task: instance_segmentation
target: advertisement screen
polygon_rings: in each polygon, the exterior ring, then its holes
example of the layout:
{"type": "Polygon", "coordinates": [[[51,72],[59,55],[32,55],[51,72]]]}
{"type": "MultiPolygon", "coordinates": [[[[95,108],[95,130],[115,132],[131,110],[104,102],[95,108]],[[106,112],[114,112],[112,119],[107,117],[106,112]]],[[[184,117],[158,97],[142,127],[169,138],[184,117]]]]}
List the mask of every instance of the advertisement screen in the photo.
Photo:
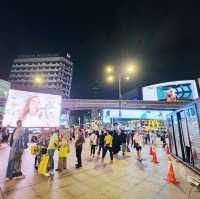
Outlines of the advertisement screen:
{"type": "Polygon", "coordinates": [[[10,83],[4,80],[0,80],[0,98],[7,98],[10,86],[10,83]]]}
{"type": "MultiPolygon", "coordinates": [[[[154,110],[141,110],[133,109],[122,109],[121,112],[121,117],[119,118],[126,119],[131,119],[148,120],[153,119],[158,120],[162,120],[164,121],[166,119],[167,115],[171,113],[172,111],[154,110]]],[[[104,109],[103,112],[103,123],[111,123],[111,120],[119,117],[119,110],[117,109],[104,109]]]]}
{"type": "Polygon", "coordinates": [[[7,126],[8,125],[12,127],[16,127],[16,122],[17,120],[21,120],[23,125],[23,127],[57,127],[59,126],[59,122],[61,107],[61,96],[48,94],[37,93],[24,91],[14,90],[11,89],[9,92],[8,101],[7,99],[5,114],[3,121],[3,126],[7,126]]]}
{"type": "Polygon", "coordinates": [[[188,100],[197,99],[198,97],[198,93],[196,84],[195,80],[186,80],[184,81],[177,81],[169,82],[158,84],[153,85],[145,87],[143,87],[143,100],[148,100],[165,101],[170,97],[176,98],[178,100],[188,100]]]}

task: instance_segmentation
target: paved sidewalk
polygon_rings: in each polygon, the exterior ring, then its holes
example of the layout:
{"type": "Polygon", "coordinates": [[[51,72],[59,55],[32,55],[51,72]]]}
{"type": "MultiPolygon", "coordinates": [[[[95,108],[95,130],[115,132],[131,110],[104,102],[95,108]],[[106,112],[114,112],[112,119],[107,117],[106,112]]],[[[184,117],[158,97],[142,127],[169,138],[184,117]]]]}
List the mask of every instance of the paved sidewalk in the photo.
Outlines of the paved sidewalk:
{"type": "MultiPolygon", "coordinates": [[[[65,173],[61,174],[56,174],[54,178],[40,176],[34,171],[33,166],[34,157],[30,155],[29,149],[24,153],[22,166],[23,171],[26,176],[25,180],[16,180],[5,182],[4,178],[7,162],[9,148],[6,146],[0,149],[0,185],[3,189],[5,193],[5,197],[9,199],[67,199],[130,199],[180,199],[186,199],[191,186],[186,181],[188,169],[180,163],[174,162],[173,163],[177,179],[181,183],[177,186],[169,184],[164,180],[167,174],[168,160],[161,147],[157,149],[158,155],[158,159],[160,163],[155,165],[151,163],[150,157],[148,153],[148,146],[143,149],[143,157],[144,159],[142,163],[136,162],[136,155],[135,151],[128,153],[126,159],[114,160],[113,164],[109,164],[109,156],[105,159],[105,163],[103,163],[99,160],[89,157],[89,147],[87,142],[84,147],[83,158],[84,160],[82,169],[77,170],[74,168],[75,160],[75,154],[72,146],[70,155],[68,161],[68,166],[69,170],[65,173]]],[[[200,199],[200,193],[194,190],[192,193],[190,198],[195,199],[200,199]]]]}

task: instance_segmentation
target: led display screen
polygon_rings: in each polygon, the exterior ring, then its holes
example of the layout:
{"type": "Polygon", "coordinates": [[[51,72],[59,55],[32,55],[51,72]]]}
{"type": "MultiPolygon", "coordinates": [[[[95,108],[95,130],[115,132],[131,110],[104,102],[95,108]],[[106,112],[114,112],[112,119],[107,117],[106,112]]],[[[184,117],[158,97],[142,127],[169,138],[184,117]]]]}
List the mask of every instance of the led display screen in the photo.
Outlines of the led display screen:
{"type": "Polygon", "coordinates": [[[4,80],[0,80],[0,98],[7,98],[10,86],[10,83],[4,80]]]}
{"type": "MultiPolygon", "coordinates": [[[[161,120],[165,120],[168,114],[169,114],[173,111],[157,110],[146,110],[128,109],[122,109],[120,118],[131,119],[147,120],[152,119],[161,120]]],[[[111,119],[118,118],[119,116],[119,110],[117,109],[103,109],[103,122],[106,123],[110,123],[111,121],[111,119]]]]}
{"type": "Polygon", "coordinates": [[[3,126],[7,126],[8,125],[12,127],[16,127],[16,123],[17,119],[22,121],[23,127],[57,127],[59,126],[59,122],[61,107],[61,96],[48,94],[39,93],[23,91],[15,90],[10,89],[9,93],[8,100],[7,99],[5,114],[3,121],[3,126]]]}
{"type": "Polygon", "coordinates": [[[187,80],[183,81],[177,81],[169,82],[143,87],[142,91],[143,95],[143,100],[151,100],[162,101],[166,101],[169,94],[176,96],[177,99],[180,100],[188,100],[197,99],[198,97],[198,93],[196,84],[195,80],[187,80]]]}

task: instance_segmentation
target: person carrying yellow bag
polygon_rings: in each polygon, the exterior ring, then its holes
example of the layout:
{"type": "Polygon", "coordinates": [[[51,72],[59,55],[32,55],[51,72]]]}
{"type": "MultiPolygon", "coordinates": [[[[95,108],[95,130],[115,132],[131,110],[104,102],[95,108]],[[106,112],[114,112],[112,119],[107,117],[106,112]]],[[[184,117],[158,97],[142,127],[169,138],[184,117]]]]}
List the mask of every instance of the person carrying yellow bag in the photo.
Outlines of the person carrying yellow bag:
{"type": "Polygon", "coordinates": [[[47,173],[48,166],[49,160],[49,156],[47,155],[43,155],[40,163],[38,169],[38,173],[42,175],[46,175],[47,173]]]}
{"type": "Polygon", "coordinates": [[[60,135],[59,149],[58,158],[58,166],[56,170],[57,171],[61,172],[62,171],[67,169],[67,157],[70,152],[70,147],[68,143],[67,135],[64,133],[60,135]]]}

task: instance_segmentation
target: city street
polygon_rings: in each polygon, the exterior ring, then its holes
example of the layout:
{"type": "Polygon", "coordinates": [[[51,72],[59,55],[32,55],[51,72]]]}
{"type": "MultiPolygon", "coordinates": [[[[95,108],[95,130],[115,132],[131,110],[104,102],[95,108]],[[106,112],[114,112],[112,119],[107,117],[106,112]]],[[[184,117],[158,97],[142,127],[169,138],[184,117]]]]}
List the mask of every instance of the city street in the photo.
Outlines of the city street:
{"type": "MultiPolygon", "coordinates": [[[[165,179],[167,175],[168,160],[166,155],[161,147],[157,149],[159,164],[155,164],[151,163],[151,158],[148,152],[149,150],[147,145],[143,150],[143,159],[142,163],[136,162],[136,153],[134,150],[128,154],[124,161],[121,156],[119,160],[114,159],[113,165],[109,163],[109,158],[108,153],[104,163],[100,160],[94,159],[89,156],[89,145],[87,141],[84,146],[83,157],[83,168],[76,170],[74,166],[76,162],[75,161],[74,147],[71,145],[71,153],[68,159],[68,169],[65,173],[59,174],[57,172],[53,178],[40,176],[34,171],[33,166],[34,157],[30,153],[30,149],[26,150],[23,156],[22,170],[27,178],[20,180],[16,180],[5,182],[5,174],[9,149],[6,145],[3,145],[0,150],[0,185],[5,194],[5,198],[12,199],[46,199],[50,198],[55,199],[89,199],[93,198],[98,199],[131,199],[135,198],[140,199],[184,199],[189,198],[188,194],[192,187],[186,180],[187,175],[191,173],[186,167],[176,161],[172,161],[177,179],[180,183],[178,185],[168,184],[165,179]]],[[[200,194],[193,189],[190,198],[196,199],[200,198],[200,194]]]]}

